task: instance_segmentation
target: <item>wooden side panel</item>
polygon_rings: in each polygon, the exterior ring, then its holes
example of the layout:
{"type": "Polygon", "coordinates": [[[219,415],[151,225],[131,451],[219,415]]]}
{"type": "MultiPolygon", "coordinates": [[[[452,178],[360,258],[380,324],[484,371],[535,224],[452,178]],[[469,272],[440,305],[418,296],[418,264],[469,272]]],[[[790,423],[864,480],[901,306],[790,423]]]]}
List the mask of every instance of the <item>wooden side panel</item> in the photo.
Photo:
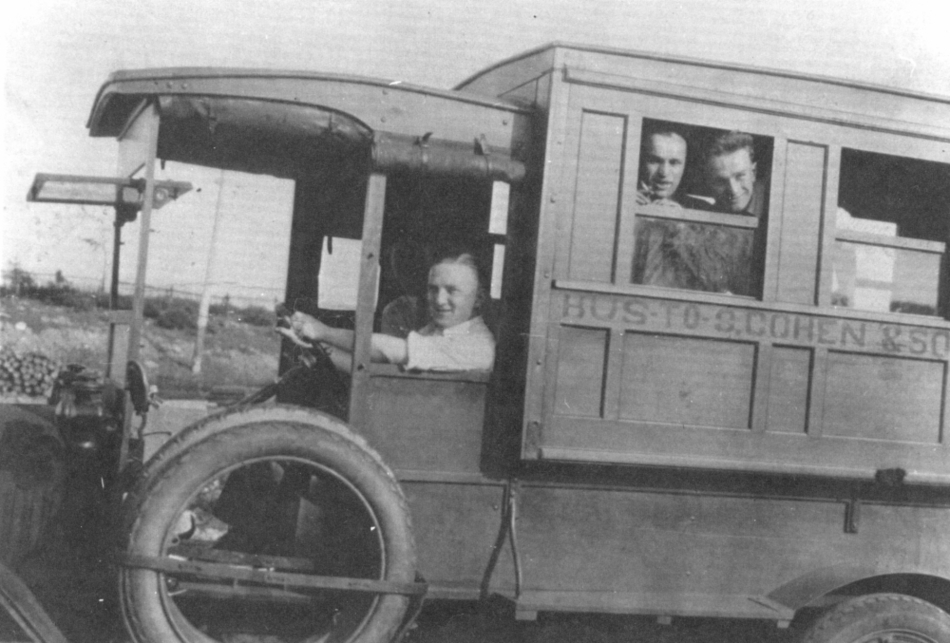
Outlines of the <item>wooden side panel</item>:
{"type": "Polygon", "coordinates": [[[812,351],[806,348],[780,347],[776,346],[772,348],[767,426],[769,431],[796,433],[806,432],[809,406],[809,399],[808,395],[812,360],[812,351]]]}
{"type": "Polygon", "coordinates": [[[617,490],[525,488],[519,508],[519,536],[527,588],[601,592],[620,591],[679,595],[686,602],[689,594],[750,592],[763,594],[794,574],[790,568],[819,556],[835,557],[835,553],[844,554],[850,542],[841,528],[842,505],[708,496],[685,496],[617,490]]]}
{"type": "Polygon", "coordinates": [[[622,420],[660,422],[706,426],[749,428],[755,349],[755,344],[639,333],[625,333],[624,342],[620,416],[622,420]]]}
{"type": "Polygon", "coordinates": [[[590,417],[597,417],[601,415],[604,390],[604,378],[606,362],[608,334],[607,330],[569,327],[563,327],[559,333],[558,368],[555,390],[557,413],[590,417]]]}
{"type": "MultiPolygon", "coordinates": [[[[517,507],[516,538],[521,576],[518,604],[521,609],[586,611],[699,616],[779,618],[792,616],[765,598],[778,588],[808,575],[833,568],[869,576],[910,572],[950,577],[950,541],[942,536],[950,530],[950,513],[945,506],[904,505],[866,500],[861,506],[859,529],[851,534],[844,529],[847,503],[829,498],[813,498],[792,480],[760,479],[746,489],[743,484],[712,494],[698,479],[665,491],[654,485],[648,490],[628,479],[596,484],[554,482],[537,477],[520,482],[513,497],[517,507]]],[[[515,560],[507,540],[492,567],[492,551],[501,528],[506,495],[503,483],[455,483],[402,480],[414,522],[420,573],[426,578],[433,598],[476,598],[487,574],[489,592],[515,598],[515,560]]]]}
{"type": "Polygon", "coordinates": [[[784,189],[784,205],[782,216],[777,299],[782,302],[814,304],[817,281],[819,234],[823,196],[826,148],[818,145],[789,142],[787,148],[784,189]]]}
{"type": "Polygon", "coordinates": [[[934,142],[841,126],[835,121],[783,117],[768,109],[746,109],[744,102],[682,99],[661,90],[670,80],[625,78],[584,65],[567,66],[562,75],[552,74],[552,102],[536,272],[522,452],[526,459],[734,470],[869,479],[884,467],[904,467],[910,483],[947,484],[950,480],[949,446],[941,435],[950,417],[946,371],[950,362],[950,325],[945,321],[882,311],[868,313],[833,308],[828,297],[841,146],[937,159],[946,154],[934,142]],[[737,288],[690,290],[630,282],[638,139],[646,120],[668,121],[703,128],[741,130],[772,139],[771,164],[760,159],[761,179],[769,181],[769,210],[756,251],[765,250],[762,297],[749,297],[737,288]]]}
{"type": "Polygon", "coordinates": [[[950,572],[950,546],[939,530],[950,529],[950,514],[945,507],[916,507],[863,503],[858,533],[844,532],[845,502],[755,496],[741,497],[648,492],[626,489],[562,488],[525,486],[518,509],[518,538],[524,581],[521,602],[525,608],[652,613],[683,615],[778,617],[773,607],[754,601],[789,582],[819,570],[855,568],[869,575],[911,570],[945,576],[950,572]]]}
{"type": "Polygon", "coordinates": [[[610,282],[613,276],[615,248],[618,222],[619,202],[626,120],[623,115],[582,112],[573,215],[574,223],[571,234],[569,274],[572,279],[610,282]]]}
{"type": "Polygon", "coordinates": [[[685,295],[678,301],[635,293],[634,287],[601,286],[603,292],[589,292],[593,285],[555,282],[552,384],[543,421],[531,437],[541,459],[775,472],[855,478],[873,478],[879,469],[900,467],[908,471],[908,482],[946,484],[950,478],[943,428],[947,423],[946,371],[950,353],[950,330],[943,321],[920,325],[896,324],[869,316],[819,315],[804,306],[779,307],[723,297],[685,295]]]}
{"type": "MultiPolygon", "coordinates": [[[[495,542],[501,526],[504,491],[503,485],[456,484],[401,481],[412,514],[418,557],[418,569],[430,585],[429,597],[477,598],[482,579],[489,564],[495,542]]],[[[511,590],[514,585],[514,568],[511,552],[506,543],[496,565],[490,586],[492,592],[511,590]]]]}
{"type": "Polygon", "coordinates": [[[458,381],[444,377],[374,376],[369,381],[368,421],[361,431],[387,464],[395,469],[421,470],[447,472],[478,472],[482,446],[487,382],[458,381]]]}
{"type": "Polygon", "coordinates": [[[935,444],[941,441],[943,392],[946,385],[945,364],[941,362],[835,351],[829,351],[825,399],[835,402],[825,405],[823,435],[935,444]]]}

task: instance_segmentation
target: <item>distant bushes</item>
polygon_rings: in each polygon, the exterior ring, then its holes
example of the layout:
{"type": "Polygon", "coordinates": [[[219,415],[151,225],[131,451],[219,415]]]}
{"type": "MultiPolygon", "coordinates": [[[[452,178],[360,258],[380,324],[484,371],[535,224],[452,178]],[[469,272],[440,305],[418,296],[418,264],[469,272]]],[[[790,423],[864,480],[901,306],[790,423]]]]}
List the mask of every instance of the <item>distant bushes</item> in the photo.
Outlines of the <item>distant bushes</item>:
{"type": "Polygon", "coordinates": [[[43,302],[50,305],[70,308],[82,311],[88,311],[96,308],[97,304],[95,296],[89,293],[81,292],[69,283],[63,276],[61,271],[57,271],[54,280],[49,282],[45,285],[38,285],[32,276],[25,271],[15,268],[12,275],[14,285],[10,287],[4,286],[0,291],[3,296],[14,295],[43,302]]]}
{"type": "Polygon", "coordinates": [[[143,313],[146,318],[153,319],[160,328],[178,330],[193,329],[197,327],[198,310],[199,306],[198,302],[186,298],[167,296],[165,297],[149,297],[145,299],[143,313]]]}
{"type": "MultiPolygon", "coordinates": [[[[11,273],[13,285],[0,287],[0,297],[12,296],[39,301],[49,305],[84,311],[109,308],[110,300],[109,293],[100,292],[94,293],[80,291],[68,282],[58,270],[54,280],[44,285],[38,285],[31,274],[15,267],[11,273]]],[[[192,299],[167,295],[165,296],[145,297],[143,314],[161,328],[177,330],[196,329],[200,303],[192,299]]],[[[217,318],[228,317],[239,322],[260,327],[273,326],[276,322],[275,312],[260,306],[234,307],[226,296],[223,302],[212,304],[209,308],[210,315],[217,318]]],[[[117,308],[127,310],[132,309],[132,296],[119,295],[117,308]]]]}
{"type": "Polygon", "coordinates": [[[197,327],[198,307],[196,303],[185,300],[173,300],[172,304],[161,311],[155,319],[155,324],[162,328],[174,330],[179,330],[194,329],[197,327]]]}
{"type": "Polygon", "coordinates": [[[275,312],[259,306],[251,306],[235,311],[235,318],[239,321],[250,325],[264,327],[276,325],[276,316],[275,312]]]}

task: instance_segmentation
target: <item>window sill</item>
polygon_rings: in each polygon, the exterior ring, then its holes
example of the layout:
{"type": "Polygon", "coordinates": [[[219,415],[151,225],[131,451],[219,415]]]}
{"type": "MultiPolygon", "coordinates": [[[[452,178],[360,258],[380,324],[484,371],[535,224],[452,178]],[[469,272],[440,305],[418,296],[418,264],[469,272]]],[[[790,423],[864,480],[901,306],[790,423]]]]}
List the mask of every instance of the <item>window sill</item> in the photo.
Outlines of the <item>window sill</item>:
{"type": "Polygon", "coordinates": [[[555,279],[552,283],[552,290],[588,292],[617,295],[635,296],[653,299],[663,299],[687,302],[703,303],[840,318],[938,328],[950,328],[950,322],[939,317],[909,313],[864,311],[828,305],[816,306],[778,302],[765,302],[746,296],[665,288],[633,284],[620,285],[597,282],[555,279]]]}
{"type": "Polygon", "coordinates": [[[422,371],[406,371],[394,364],[372,364],[370,371],[371,377],[397,378],[427,380],[488,383],[491,373],[479,371],[444,372],[422,371]]]}

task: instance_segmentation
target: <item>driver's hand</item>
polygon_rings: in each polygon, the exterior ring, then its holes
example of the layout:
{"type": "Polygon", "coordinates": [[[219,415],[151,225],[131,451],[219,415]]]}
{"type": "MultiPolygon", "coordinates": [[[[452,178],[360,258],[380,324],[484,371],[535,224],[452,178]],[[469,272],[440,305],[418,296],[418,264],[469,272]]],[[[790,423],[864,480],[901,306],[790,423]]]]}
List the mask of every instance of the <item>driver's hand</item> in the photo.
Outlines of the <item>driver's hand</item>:
{"type": "Polygon", "coordinates": [[[302,340],[292,329],[284,327],[277,327],[276,331],[281,335],[288,339],[298,346],[306,348],[311,348],[311,344],[302,340]]]}
{"type": "Polygon", "coordinates": [[[324,340],[329,329],[329,327],[314,317],[303,312],[297,311],[289,318],[290,324],[290,329],[301,339],[311,343],[324,340]]]}

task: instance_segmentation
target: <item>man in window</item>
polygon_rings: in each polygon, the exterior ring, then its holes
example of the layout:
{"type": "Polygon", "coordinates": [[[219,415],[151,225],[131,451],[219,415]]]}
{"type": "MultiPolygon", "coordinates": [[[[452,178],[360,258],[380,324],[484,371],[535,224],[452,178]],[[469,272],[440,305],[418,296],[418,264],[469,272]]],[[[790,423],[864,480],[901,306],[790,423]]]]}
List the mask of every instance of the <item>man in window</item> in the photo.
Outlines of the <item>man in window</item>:
{"type": "Polygon", "coordinates": [[[765,214],[766,203],[765,186],[763,182],[758,182],[753,137],[747,133],[732,131],[718,136],[712,141],[705,154],[705,167],[707,184],[715,199],[713,209],[720,212],[761,217],[765,214]]]}
{"type": "MultiPolygon", "coordinates": [[[[755,234],[753,230],[714,223],[702,223],[694,221],[668,221],[644,218],[636,230],[637,245],[634,263],[633,282],[664,287],[752,296],[758,291],[758,263],[755,258],[755,234]]],[[[760,217],[765,214],[764,185],[756,182],[756,168],[752,136],[739,132],[728,132],[717,136],[706,150],[704,166],[708,187],[715,200],[713,205],[704,202],[686,207],[760,217]]]]}
{"type": "Polygon", "coordinates": [[[687,161],[687,143],[684,137],[672,129],[659,129],[645,135],[641,156],[640,167],[641,176],[635,201],[640,205],[650,204],[699,209],[708,209],[708,204],[688,195],[680,193],[679,189],[687,161]]]}

